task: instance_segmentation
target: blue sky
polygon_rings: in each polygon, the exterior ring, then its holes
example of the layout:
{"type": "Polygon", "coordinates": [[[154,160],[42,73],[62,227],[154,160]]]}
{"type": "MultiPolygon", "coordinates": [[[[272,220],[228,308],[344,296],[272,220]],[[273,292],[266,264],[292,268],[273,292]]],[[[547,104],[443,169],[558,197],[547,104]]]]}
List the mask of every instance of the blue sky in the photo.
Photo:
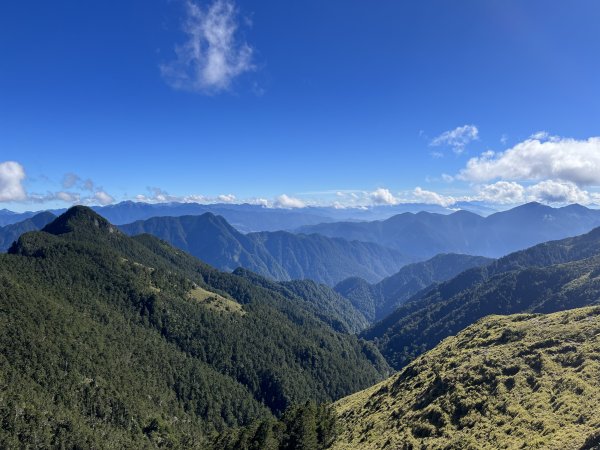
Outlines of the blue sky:
{"type": "Polygon", "coordinates": [[[476,200],[501,206],[535,200],[551,203],[599,203],[600,155],[600,5],[595,1],[385,1],[331,0],[327,1],[181,0],[81,2],[55,1],[2,2],[0,17],[0,207],[18,210],[65,206],[74,202],[103,204],[129,199],[152,201],[251,201],[286,207],[320,204],[358,205],[422,201],[452,206],[457,200],[476,200]]]}

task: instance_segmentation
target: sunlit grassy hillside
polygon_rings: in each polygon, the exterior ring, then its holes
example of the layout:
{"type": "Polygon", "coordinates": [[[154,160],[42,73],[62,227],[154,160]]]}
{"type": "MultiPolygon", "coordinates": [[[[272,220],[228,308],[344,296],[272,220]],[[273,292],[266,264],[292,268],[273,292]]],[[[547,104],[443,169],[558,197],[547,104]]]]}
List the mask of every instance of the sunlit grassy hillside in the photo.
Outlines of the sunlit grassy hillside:
{"type": "Polygon", "coordinates": [[[340,420],[340,433],[335,448],[377,449],[418,448],[472,449],[501,448],[591,449],[600,447],[600,307],[589,307],[545,315],[526,314],[507,316],[490,316],[469,327],[454,337],[450,337],[389,379],[371,388],[340,400],[336,405],[340,420]]]}

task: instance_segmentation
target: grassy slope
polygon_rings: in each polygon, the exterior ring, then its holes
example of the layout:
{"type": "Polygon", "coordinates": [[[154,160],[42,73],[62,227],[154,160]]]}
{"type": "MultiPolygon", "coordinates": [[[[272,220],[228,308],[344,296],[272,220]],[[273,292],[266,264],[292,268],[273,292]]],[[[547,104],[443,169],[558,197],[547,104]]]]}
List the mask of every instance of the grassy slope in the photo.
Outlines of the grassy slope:
{"type": "Polygon", "coordinates": [[[368,449],[389,448],[464,448],[481,449],[514,448],[591,449],[600,444],[600,417],[597,413],[600,402],[600,307],[589,307],[545,315],[490,316],[479,321],[454,337],[449,337],[432,350],[421,356],[393,377],[375,386],[341,400],[336,405],[341,424],[341,434],[335,447],[368,449]]]}

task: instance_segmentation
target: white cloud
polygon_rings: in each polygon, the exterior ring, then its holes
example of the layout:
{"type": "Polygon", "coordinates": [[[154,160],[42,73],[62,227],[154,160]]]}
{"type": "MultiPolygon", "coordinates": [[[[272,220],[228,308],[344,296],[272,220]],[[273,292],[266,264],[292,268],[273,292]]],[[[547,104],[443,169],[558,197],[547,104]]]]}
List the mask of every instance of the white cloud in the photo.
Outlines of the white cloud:
{"type": "Polygon", "coordinates": [[[450,206],[456,203],[456,199],[450,196],[445,196],[432,191],[424,190],[420,187],[416,187],[413,191],[412,194],[416,200],[423,203],[430,204],[434,204],[446,207],[450,206]]]}
{"type": "Polygon", "coordinates": [[[61,191],[54,194],[50,194],[45,197],[44,200],[49,200],[54,199],[62,201],[68,203],[77,203],[81,201],[81,196],[77,193],[61,191]]]}
{"type": "Polygon", "coordinates": [[[474,125],[463,125],[452,130],[446,131],[432,140],[430,143],[431,146],[436,146],[447,145],[452,147],[455,152],[459,154],[463,152],[466,145],[472,141],[477,140],[479,136],[478,128],[474,125]]]}
{"type": "Polygon", "coordinates": [[[527,189],[531,200],[533,200],[545,203],[574,203],[587,204],[592,202],[593,194],[581,189],[573,183],[569,182],[564,182],[549,180],[547,180],[531,186],[527,189]]]}
{"type": "Polygon", "coordinates": [[[269,207],[271,203],[270,203],[268,199],[262,198],[253,198],[248,200],[247,199],[247,203],[254,205],[257,205],[265,207],[269,207]]]}
{"type": "Polygon", "coordinates": [[[97,203],[103,206],[110,204],[112,204],[115,200],[114,198],[104,191],[100,190],[96,192],[95,192],[93,196],[89,200],[93,203],[97,203]]]}
{"type": "Polygon", "coordinates": [[[228,89],[235,78],[244,73],[255,69],[252,61],[253,49],[236,35],[239,27],[236,7],[231,0],[216,0],[205,9],[193,1],[189,0],[186,3],[186,20],[183,29],[187,36],[187,42],[175,48],[176,58],[171,62],[160,66],[164,79],[174,88],[196,92],[207,93],[213,93],[228,89]]]}
{"type": "Polygon", "coordinates": [[[135,200],[139,202],[150,203],[204,203],[209,201],[209,198],[199,194],[183,195],[171,195],[166,191],[158,187],[149,187],[150,195],[141,194],[135,195],[135,200]]]}
{"type": "Polygon", "coordinates": [[[524,186],[514,181],[501,181],[479,187],[478,193],[475,199],[497,204],[517,204],[527,202],[535,201],[548,204],[565,204],[572,203],[589,204],[598,200],[598,194],[589,192],[582,189],[572,182],[568,182],[552,180],[545,180],[536,184],[528,186],[524,186]]]}
{"type": "Polygon", "coordinates": [[[24,200],[28,197],[22,183],[26,176],[23,166],[17,162],[13,161],[8,161],[0,163],[0,201],[2,202],[19,201],[24,200]]]}
{"type": "Polygon", "coordinates": [[[395,205],[400,201],[387,189],[383,188],[379,188],[369,194],[369,198],[371,199],[374,204],[381,205],[395,205]]]}
{"type": "Polygon", "coordinates": [[[236,196],[232,194],[222,194],[217,197],[218,202],[219,201],[225,203],[232,203],[236,201],[236,196]]]}
{"type": "Polygon", "coordinates": [[[521,185],[515,182],[499,181],[498,182],[482,186],[479,190],[478,199],[487,202],[499,204],[516,204],[525,201],[525,188],[521,185]]]}
{"type": "MultiPolygon", "coordinates": [[[[530,138],[501,153],[496,153],[489,151],[469,160],[466,167],[459,174],[460,178],[471,181],[481,182],[497,179],[519,181],[544,180],[548,179],[559,180],[574,183],[581,186],[600,184],[600,137],[592,137],[586,140],[580,140],[565,138],[551,138],[547,141],[548,135],[544,133],[544,139],[530,138]]],[[[538,138],[542,135],[535,133],[538,138]]]]}
{"type": "Polygon", "coordinates": [[[291,197],[285,194],[282,194],[276,198],[274,205],[280,208],[302,208],[306,206],[306,203],[302,200],[297,198],[291,197]]]}

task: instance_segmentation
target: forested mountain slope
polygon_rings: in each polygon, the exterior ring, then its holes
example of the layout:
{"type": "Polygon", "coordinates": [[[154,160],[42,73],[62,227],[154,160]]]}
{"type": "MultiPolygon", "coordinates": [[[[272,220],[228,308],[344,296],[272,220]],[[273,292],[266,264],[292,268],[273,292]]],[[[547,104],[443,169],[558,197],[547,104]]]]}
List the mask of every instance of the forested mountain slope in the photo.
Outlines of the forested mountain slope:
{"type": "Polygon", "coordinates": [[[356,277],[349,278],[335,285],[335,291],[350,300],[355,307],[365,315],[370,321],[381,320],[416,293],[434,283],[445,281],[468,269],[490,263],[491,259],[483,257],[455,254],[440,254],[426,261],[406,265],[395,274],[375,284],[370,284],[363,279],[356,277]]]}
{"type": "Polygon", "coordinates": [[[597,413],[600,402],[600,307],[590,307],[545,315],[489,316],[443,342],[382,383],[341,400],[335,404],[338,415],[339,433],[334,449],[432,448],[467,449],[485,449],[514,448],[591,450],[600,447],[600,418],[597,413]]]}
{"type": "Polygon", "coordinates": [[[12,243],[18,239],[20,235],[26,232],[39,230],[56,218],[53,213],[43,212],[19,222],[1,227],[0,228],[0,252],[6,252],[12,243]]]}
{"type": "Polygon", "coordinates": [[[509,255],[483,267],[470,269],[450,280],[439,284],[416,295],[370,329],[365,331],[362,336],[375,342],[391,364],[399,369],[418,355],[431,348],[448,336],[453,335],[482,317],[491,314],[511,314],[525,312],[551,312],[600,303],[600,227],[585,235],[546,243],[509,255]]]}
{"type": "Polygon", "coordinates": [[[222,217],[207,213],[200,216],[168,217],[156,217],[119,227],[129,235],[148,233],[167,241],[173,245],[220,269],[230,271],[242,267],[276,280],[309,279],[332,286],[350,276],[358,276],[374,282],[394,273],[405,264],[414,261],[397,251],[384,248],[376,244],[353,241],[316,235],[298,235],[282,231],[242,234],[234,228],[222,217]]]}
{"type": "Polygon", "coordinates": [[[138,448],[157,447],[202,448],[210,430],[250,423],[253,419],[279,414],[294,402],[333,400],[374,383],[390,372],[387,365],[375,347],[348,334],[336,332],[295,298],[254,284],[247,279],[218,271],[147,234],[131,239],[98,215],[85,207],[74,207],[38,232],[25,233],[0,260],[0,379],[3,406],[0,410],[0,447],[138,448]]]}

